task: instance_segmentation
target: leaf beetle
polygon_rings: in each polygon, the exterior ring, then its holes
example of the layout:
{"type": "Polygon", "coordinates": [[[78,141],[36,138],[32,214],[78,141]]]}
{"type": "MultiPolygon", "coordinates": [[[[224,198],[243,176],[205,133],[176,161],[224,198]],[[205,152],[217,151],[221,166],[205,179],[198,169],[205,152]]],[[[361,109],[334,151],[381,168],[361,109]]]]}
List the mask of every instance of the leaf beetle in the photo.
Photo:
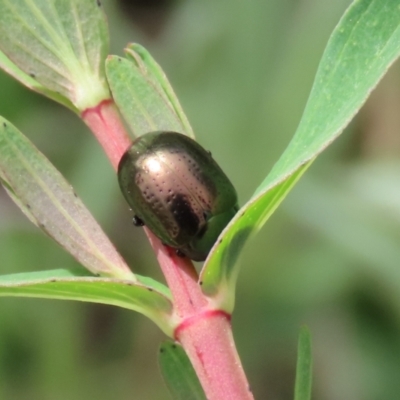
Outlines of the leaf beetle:
{"type": "Polygon", "coordinates": [[[196,261],[204,261],[219,235],[238,210],[238,204],[236,191],[231,182],[209,153],[197,142],[185,135],[179,133],[166,131],[155,131],[143,135],[136,139],[121,158],[118,168],[118,180],[123,195],[134,212],[138,225],[144,224],[165,244],[177,250],[177,254],[182,254],[196,261]]]}

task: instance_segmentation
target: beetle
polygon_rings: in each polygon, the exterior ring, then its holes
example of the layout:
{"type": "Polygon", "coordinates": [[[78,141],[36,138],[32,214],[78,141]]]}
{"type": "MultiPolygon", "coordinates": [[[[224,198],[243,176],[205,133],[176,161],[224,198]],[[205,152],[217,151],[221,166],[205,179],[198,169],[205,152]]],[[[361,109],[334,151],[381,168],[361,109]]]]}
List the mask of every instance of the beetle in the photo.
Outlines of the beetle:
{"type": "Polygon", "coordinates": [[[204,261],[219,235],[238,210],[238,203],[236,190],[228,178],[213,158],[200,144],[183,134],[170,131],[155,131],[143,135],[136,139],[121,158],[118,168],[118,180],[123,195],[134,212],[137,225],[145,225],[165,244],[177,250],[177,254],[186,256],[195,261],[204,261]]]}

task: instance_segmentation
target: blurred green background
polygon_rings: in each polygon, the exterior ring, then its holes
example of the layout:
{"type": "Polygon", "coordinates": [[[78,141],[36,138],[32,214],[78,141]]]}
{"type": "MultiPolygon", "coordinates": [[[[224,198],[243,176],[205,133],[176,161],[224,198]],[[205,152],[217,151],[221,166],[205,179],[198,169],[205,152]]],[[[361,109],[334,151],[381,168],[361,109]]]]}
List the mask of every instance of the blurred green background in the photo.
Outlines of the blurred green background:
{"type": "MultiPolygon", "coordinates": [[[[242,257],[233,327],[238,348],[256,399],[292,400],[298,329],[302,323],[309,325],[313,335],[314,357],[314,400],[377,400],[399,398],[400,385],[400,67],[395,64],[342,137],[322,154],[256,238],[246,248],[242,257]]],[[[145,45],[166,71],[203,146],[210,150],[237,187],[241,204],[247,200],[278,158],[294,133],[306,101],[321,54],[332,30],[350,1],[346,0],[219,0],[197,1],[103,0],[109,19],[113,53],[121,54],[125,43],[134,41],[145,45]]],[[[0,298],[0,398],[8,400],[170,399],[157,368],[157,348],[163,336],[156,326],[140,315],[112,307],[69,302],[10,298],[0,298]]],[[[132,228],[130,213],[119,192],[113,170],[89,131],[71,112],[23,88],[4,74],[0,74],[0,114],[9,119],[35,143],[65,175],[135,271],[163,280],[142,231],[132,228]]],[[[0,195],[0,274],[71,267],[76,263],[60,248],[32,225],[1,190],[0,195]]]]}

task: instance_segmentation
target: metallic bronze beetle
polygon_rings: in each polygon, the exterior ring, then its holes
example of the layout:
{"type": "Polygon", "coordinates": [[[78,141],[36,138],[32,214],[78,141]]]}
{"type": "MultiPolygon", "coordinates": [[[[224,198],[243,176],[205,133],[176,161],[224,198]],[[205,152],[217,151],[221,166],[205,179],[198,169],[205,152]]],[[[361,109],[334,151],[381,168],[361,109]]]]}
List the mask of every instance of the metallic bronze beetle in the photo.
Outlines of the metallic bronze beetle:
{"type": "Polygon", "coordinates": [[[177,249],[180,253],[196,261],[204,260],[221,232],[238,210],[236,190],[225,174],[207,151],[195,141],[181,133],[156,131],[140,136],[124,154],[119,164],[118,177],[121,190],[128,203],[135,213],[136,224],[140,225],[144,224],[165,244],[177,249]]]}

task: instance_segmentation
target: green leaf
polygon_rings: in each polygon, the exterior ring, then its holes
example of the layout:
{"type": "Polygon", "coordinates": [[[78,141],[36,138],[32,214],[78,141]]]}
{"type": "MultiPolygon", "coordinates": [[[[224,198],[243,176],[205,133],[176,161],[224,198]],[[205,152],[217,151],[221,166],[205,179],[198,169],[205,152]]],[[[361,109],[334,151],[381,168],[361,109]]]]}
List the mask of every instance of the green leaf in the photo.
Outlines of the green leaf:
{"type": "MultiPolygon", "coordinates": [[[[42,86],[53,93],[50,97],[59,99],[60,95],[65,98],[61,102],[71,102],[78,110],[82,111],[89,107],[97,105],[101,101],[110,97],[104,73],[104,61],[108,51],[108,33],[106,21],[99,2],[95,0],[50,0],[46,1],[36,0],[0,0],[0,50],[22,71],[39,83],[28,82],[28,87],[35,88],[42,86]]],[[[16,68],[8,66],[7,70],[23,82],[27,79],[16,72],[16,68]]]]}
{"type": "Polygon", "coordinates": [[[309,329],[305,326],[303,326],[300,331],[298,345],[298,354],[296,371],[295,390],[295,400],[311,400],[312,384],[312,359],[311,336],[309,329]]]}
{"type": "Polygon", "coordinates": [[[109,56],[106,62],[106,71],[109,84],[115,101],[132,132],[136,137],[149,132],[159,130],[181,132],[193,137],[193,133],[188,121],[165,75],[160,67],[144,48],[133,43],[126,49],[127,59],[116,56],[109,56]]]}
{"type": "Polygon", "coordinates": [[[241,209],[228,226],[221,234],[219,239],[213,247],[200,275],[200,283],[205,294],[211,297],[215,297],[217,302],[216,307],[223,309],[231,313],[234,307],[235,293],[235,285],[238,273],[238,260],[242,249],[245,244],[254,234],[258,232],[266,221],[273,213],[299,179],[307,169],[311,162],[302,166],[279,185],[274,187],[263,195],[252,200],[241,209]]]}
{"type": "Polygon", "coordinates": [[[17,204],[28,217],[33,222],[56,241],[93,273],[122,278],[126,278],[136,281],[135,277],[85,206],[78,198],[70,185],[46,158],[12,125],[0,116],[0,181],[17,204]]]}
{"type": "Polygon", "coordinates": [[[135,63],[137,67],[141,70],[146,77],[148,82],[152,84],[157,92],[163,97],[166,103],[170,103],[173,108],[174,112],[179,119],[183,127],[183,132],[194,139],[194,134],[191,126],[175,93],[163,70],[146,49],[142,46],[135,43],[130,43],[125,50],[126,57],[135,63]]]}
{"type": "Polygon", "coordinates": [[[400,9],[398,0],[360,0],[354,2],[348,9],[331,36],[320,63],[309,99],[297,130],[291,142],[270,173],[258,188],[250,201],[242,208],[231,222],[224,233],[230,245],[225,247],[224,242],[215,246],[207,261],[201,277],[204,292],[208,295],[218,297],[218,301],[226,305],[229,312],[233,308],[234,288],[238,268],[236,262],[241,249],[252,233],[263,225],[310,163],[321,152],[340,134],[363,104],[370,93],[400,53],[400,9]],[[229,261],[218,262],[222,256],[229,261]],[[244,224],[243,217],[249,222],[244,224]],[[259,210],[266,207],[266,211],[259,210]]]}
{"type": "Polygon", "coordinates": [[[83,301],[117,306],[139,312],[151,319],[169,336],[173,336],[173,309],[170,297],[158,291],[151,286],[147,286],[128,280],[101,278],[90,276],[84,276],[83,270],[54,270],[47,271],[0,276],[0,296],[33,297],[40,298],[83,301]]]}
{"type": "Polygon", "coordinates": [[[35,91],[43,95],[48,97],[53,100],[58,102],[75,112],[77,112],[76,108],[72,104],[69,100],[60,94],[52,91],[48,89],[42,85],[35,79],[25,73],[14,64],[4,53],[0,51],[0,68],[31,90],[35,91]]]}
{"type": "Polygon", "coordinates": [[[197,376],[183,348],[177,343],[170,340],[166,340],[161,344],[159,352],[159,363],[162,374],[167,385],[174,399],[179,400],[205,400],[206,398],[197,376]]]}

